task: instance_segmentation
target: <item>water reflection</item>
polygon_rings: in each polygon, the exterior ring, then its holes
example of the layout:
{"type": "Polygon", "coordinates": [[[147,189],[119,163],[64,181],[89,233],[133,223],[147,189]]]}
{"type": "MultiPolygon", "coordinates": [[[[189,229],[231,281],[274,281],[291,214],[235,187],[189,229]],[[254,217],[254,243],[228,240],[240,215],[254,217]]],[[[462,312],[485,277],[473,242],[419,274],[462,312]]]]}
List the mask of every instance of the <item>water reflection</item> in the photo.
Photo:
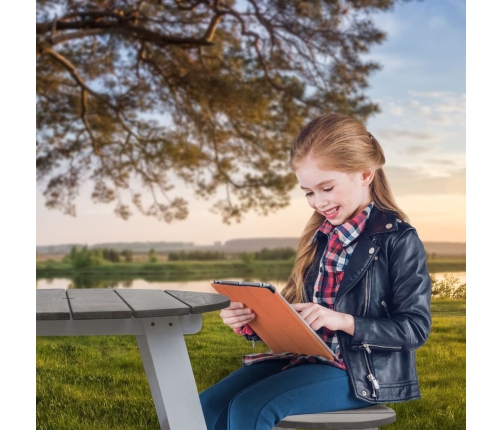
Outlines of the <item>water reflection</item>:
{"type": "MultiPolygon", "coordinates": [[[[37,279],[37,289],[42,289],[59,288],[63,289],[76,288],[120,288],[172,290],[181,290],[203,292],[217,292],[210,286],[214,279],[198,280],[158,281],[154,281],[142,279],[119,280],[105,280],[93,277],[77,277],[73,279],[65,278],[41,279],[37,279]]],[[[264,278],[235,278],[236,281],[268,282],[276,287],[279,292],[287,284],[285,279],[281,280],[264,278]]],[[[457,276],[462,284],[466,282],[466,272],[451,272],[449,273],[432,273],[433,277],[438,281],[449,275],[457,276]]]]}

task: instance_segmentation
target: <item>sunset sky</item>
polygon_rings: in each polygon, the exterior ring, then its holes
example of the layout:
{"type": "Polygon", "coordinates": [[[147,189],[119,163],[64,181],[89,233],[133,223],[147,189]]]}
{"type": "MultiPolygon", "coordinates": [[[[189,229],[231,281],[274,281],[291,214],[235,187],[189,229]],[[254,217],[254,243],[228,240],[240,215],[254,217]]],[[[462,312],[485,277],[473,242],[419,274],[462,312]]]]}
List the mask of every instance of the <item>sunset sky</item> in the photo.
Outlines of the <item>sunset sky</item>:
{"type": "MultiPolygon", "coordinates": [[[[367,122],[368,129],[379,141],[385,152],[387,160],[385,168],[398,203],[407,214],[423,241],[466,242],[466,126],[465,122],[466,86],[465,2],[456,0],[425,1],[395,6],[394,12],[378,14],[375,19],[378,26],[389,34],[383,45],[374,47],[368,56],[382,64],[382,69],[371,76],[367,96],[380,104],[382,111],[367,122]]],[[[130,241],[184,241],[202,245],[235,238],[254,237],[298,237],[311,213],[303,193],[298,187],[292,193],[291,206],[265,218],[247,213],[243,222],[228,226],[223,224],[219,216],[208,211],[213,202],[195,199],[190,190],[183,191],[183,185],[176,191],[190,201],[188,220],[166,224],[137,213],[126,222],[113,215],[113,205],[96,205],[90,202],[91,187],[84,187],[77,202],[77,217],[73,218],[45,208],[40,186],[37,191],[36,218],[36,245],[130,241]]]]}

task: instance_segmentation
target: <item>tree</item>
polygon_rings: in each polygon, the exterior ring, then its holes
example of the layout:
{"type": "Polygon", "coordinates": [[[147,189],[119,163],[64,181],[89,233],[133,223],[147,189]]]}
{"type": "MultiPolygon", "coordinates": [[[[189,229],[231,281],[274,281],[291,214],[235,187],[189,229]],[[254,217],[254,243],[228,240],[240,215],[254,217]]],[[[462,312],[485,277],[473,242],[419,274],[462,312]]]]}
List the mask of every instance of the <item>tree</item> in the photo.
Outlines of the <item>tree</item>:
{"type": "Polygon", "coordinates": [[[173,182],[180,179],[200,197],[215,199],[213,210],[221,213],[224,221],[240,220],[250,209],[264,215],[287,205],[295,179],[288,166],[289,149],[293,138],[307,121],[322,113],[335,110],[365,120],[379,108],[363,94],[368,76],[380,66],[360,58],[371,46],[383,42],[385,34],[374,26],[369,13],[390,10],[398,0],[261,0],[195,0],[191,1],[175,0],[38,0],[36,32],[37,72],[37,178],[45,187],[46,206],[76,215],[75,198],[82,184],[89,180],[94,182],[93,201],[104,203],[116,202],[116,215],[126,219],[132,214],[130,202],[142,213],[167,221],[187,218],[187,200],[175,194],[173,182]],[[144,202],[137,186],[150,190],[149,202],[144,202]],[[226,198],[219,199],[218,190],[225,190],[226,198]]]}
{"type": "Polygon", "coordinates": [[[102,250],[98,249],[90,249],[89,250],[87,246],[83,246],[79,251],[75,246],[73,246],[69,255],[69,258],[74,269],[79,270],[85,269],[92,266],[97,266],[103,264],[103,255],[102,250]]]}
{"type": "Polygon", "coordinates": [[[101,250],[103,255],[104,260],[106,260],[112,262],[120,262],[120,254],[117,250],[113,249],[106,248],[101,250]]]}
{"type": "Polygon", "coordinates": [[[149,255],[149,261],[150,263],[154,263],[158,262],[158,257],[156,253],[155,249],[151,249],[149,252],[148,257],[149,255]]]}
{"type": "Polygon", "coordinates": [[[125,262],[132,262],[133,260],[133,255],[132,250],[128,249],[123,249],[125,250],[122,250],[121,254],[124,258],[125,262]]]}

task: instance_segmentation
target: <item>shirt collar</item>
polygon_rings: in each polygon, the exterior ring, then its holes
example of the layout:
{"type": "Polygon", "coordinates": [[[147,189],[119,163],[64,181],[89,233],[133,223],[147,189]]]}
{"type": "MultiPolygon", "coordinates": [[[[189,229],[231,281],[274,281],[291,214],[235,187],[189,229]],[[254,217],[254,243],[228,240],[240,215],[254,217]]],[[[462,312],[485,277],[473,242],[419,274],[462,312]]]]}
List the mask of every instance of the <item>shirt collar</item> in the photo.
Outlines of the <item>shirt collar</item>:
{"type": "Polygon", "coordinates": [[[311,244],[317,241],[319,234],[325,234],[329,237],[336,232],[341,243],[344,248],[350,245],[363,231],[374,204],[372,201],[365,209],[351,219],[338,226],[334,226],[326,219],[316,231],[312,240],[311,244]]]}

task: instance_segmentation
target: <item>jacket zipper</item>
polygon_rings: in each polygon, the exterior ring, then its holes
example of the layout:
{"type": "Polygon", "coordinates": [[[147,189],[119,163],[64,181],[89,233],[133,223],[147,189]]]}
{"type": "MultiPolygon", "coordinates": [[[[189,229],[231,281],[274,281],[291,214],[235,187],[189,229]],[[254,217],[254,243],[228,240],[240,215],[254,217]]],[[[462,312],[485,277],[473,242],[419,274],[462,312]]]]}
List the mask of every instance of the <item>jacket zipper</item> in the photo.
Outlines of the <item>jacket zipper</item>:
{"type": "Polygon", "coordinates": [[[367,311],[368,307],[369,297],[369,269],[366,273],[365,284],[365,305],[363,313],[363,316],[366,316],[367,311]]]}
{"type": "Polygon", "coordinates": [[[384,346],[372,344],[365,343],[361,343],[363,344],[358,348],[364,348],[370,355],[371,351],[369,347],[372,346],[380,348],[389,349],[395,349],[400,350],[401,348],[402,347],[394,346],[384,346]]]}
{"type": "Polygon", "coordinates": [[[365,361],[367,366],[368,372],[367,379],[371,382],[373,391],[372,393],[372,397],[376,398],[376,390],[380,388],[379,384],[377,380],[371,372],[368,356],[371,352],[371,350],[367,347],[365,352],[364,353],[365,361]]]}
{"type": "Polygon", "coordinates": [[[382,299],[381,304],[382,304],[389,319],[391,318],[389,313],[387,305],[384,299],[383,301],[382,299]]]}
{"type": "MultiPolygon", "coordinates": [[[[375,398],[377,397],[376,390],[380,388],[378,381],[372,373],[369,361],[369,354],[372,354],[368,344],[362,344],[366,351],[364,353],[365,360],[368,371],[367,379],[371,382],[372,386],[372,397],[375,398]]],[[[365,305],[363,313],[365,317],[368,309],[369,299],[369,275],[370,269],[366,272],[365,283],[365,305]]]]}

